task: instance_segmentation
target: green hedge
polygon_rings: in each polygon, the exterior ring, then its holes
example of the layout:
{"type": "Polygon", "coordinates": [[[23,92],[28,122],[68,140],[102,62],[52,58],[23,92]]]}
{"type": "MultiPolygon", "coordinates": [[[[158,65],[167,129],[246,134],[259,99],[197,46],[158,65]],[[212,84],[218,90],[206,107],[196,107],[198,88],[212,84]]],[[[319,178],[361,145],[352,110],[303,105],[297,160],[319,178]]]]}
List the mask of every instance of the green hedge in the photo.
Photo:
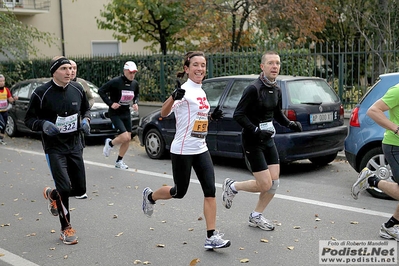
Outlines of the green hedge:
{"type": "MultiPolygon", "coordinates": [[[[139,71],[136,78],[140,85],[140,99],[143,101],[164,101],[174,88],[176,76],[176,73],[183,70],[183,55],[120,55],[122,56],[102,57],[69,57],[78,63],[78,77],[89,80],[99,87],[112,78],[121,74],[125,62],[129,60],[134,61],[137,65],[139,71]]],[[[249,74],[257,74],[261,72],[260,63],[263,52],[259,51],[255,52],[236,52],[207,54],[207,77],[213,77],[230,75],[249,74]]],[[[6,77],[7,87],[18,81],[31,78],[50,77],[49,69],[50,59],[38,59],[21,63],[7,62],[3,63],[0,69],[6,77]]],[[[300,49],[298,50],[288,50],[280,53],[282,63],[280,74],[284,74],[306,76],[318,76],[316,62],[307,49],[300,49]]]]}

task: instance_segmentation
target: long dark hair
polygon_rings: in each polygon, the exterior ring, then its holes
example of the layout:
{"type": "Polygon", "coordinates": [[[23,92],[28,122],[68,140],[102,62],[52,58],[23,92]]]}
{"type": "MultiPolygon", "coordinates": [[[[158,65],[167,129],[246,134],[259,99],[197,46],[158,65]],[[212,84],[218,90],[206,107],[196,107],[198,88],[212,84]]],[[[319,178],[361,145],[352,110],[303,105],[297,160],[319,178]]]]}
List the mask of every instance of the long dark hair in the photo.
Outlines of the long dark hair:
{"type": "Polygon", "coordinates": [[[184,66],[185,66],[189,67],[190,63],[190,59],[195,56],[201,56],[205,58],[206,60],[205,53],[201,51],[189,51],[191,52],[187,52],[184,57],[183,71],[177,73],[177,78],[183,78],[185,75],[186,74],[184,70],[184,66]]]}

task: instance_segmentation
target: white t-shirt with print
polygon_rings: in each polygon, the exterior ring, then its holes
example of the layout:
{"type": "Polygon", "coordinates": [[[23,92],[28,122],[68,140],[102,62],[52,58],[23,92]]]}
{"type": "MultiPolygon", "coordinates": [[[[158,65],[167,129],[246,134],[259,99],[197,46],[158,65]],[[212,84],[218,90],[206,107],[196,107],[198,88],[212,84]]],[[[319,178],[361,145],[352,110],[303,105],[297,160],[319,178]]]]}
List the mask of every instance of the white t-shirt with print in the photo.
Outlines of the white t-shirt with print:
{"type": "Polygon", "coordinates": [[[210,106],[207,100],[205,92],[202,88],[202,84],[197,84],[189,79],[180,87],[185,90],[185,94],[183,98],[175,101],[172,107],[172,112],[174,112],[176,121],[176,133],[173,141],[172,142],[170,152],[174,154],[187,155],[199,154],[208,150],[206,142],[206,138],[208,123],[208,113],[210,109],[210,106]]]}

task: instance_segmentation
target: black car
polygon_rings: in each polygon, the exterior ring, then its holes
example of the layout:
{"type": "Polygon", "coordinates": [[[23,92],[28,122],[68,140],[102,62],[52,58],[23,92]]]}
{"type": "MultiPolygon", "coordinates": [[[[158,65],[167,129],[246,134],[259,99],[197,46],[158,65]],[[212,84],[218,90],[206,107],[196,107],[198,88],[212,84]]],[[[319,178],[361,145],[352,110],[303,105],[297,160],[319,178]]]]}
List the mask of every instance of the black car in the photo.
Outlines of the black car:
{"type": "MultiPolygon", "coordinates": [[[[339,151],[343,150],[345,138],[347,134],[347,127],[344,123],[344,110],[339,98],[331,87],[323,78],[312,77],[286,76],[280,75],[277,79],[278,84],[282,91],[282,107],[287,117],[291,120],[302,122],[303,132],[294,132],[289,129],[274,122],[276,130],[275,142],[279,153],[281,163],[287,163],[298,160],[307,159],[318,165],[326,165],[335,159],[339,151]]],[[[219,104],[224,114],[224,118],[208,124],[207,145],[212,156],[236,158],[245,158],[241,142],[241,127],[233,118],[233,114],[245,88],[256,79],[259,75],[239,75],[204,79],[202,87],[206,93],[208,101],[211,106],[211,111],[219,104]]],[[[161,158],[168,152],[175,133],[175,121],[173,113],[167,117],[160,117],[160,110],[156,110],[141,119],[138,129],[140,144],[144,146],[148,156],[153,159],[161,158]]]]}
{"type": "MultiPolygon", "coordinates": [[[[24,121],[30,98],[34,90],[39,86],[51,80],[50,78],[40,78],[38,79],[31,79],[22,81],[17,83],[10,88],[11,94],[19,98],[12,104],[12,108],[8,111],[9,113],[6,129],[6,133],[12,138],[20,133],[34,133],[30,129],[25,126],[24,121]]],[[[92,133],[86,137],[107,137],[114,136],[117,132],[108,116],[108,107],[102,100],[98,93],[98,87],[89,81],[86,81],[88,84],[95,99],[95,102],[91,109],[91,119],[90,124],[91,128],[90,133],[92,133]]],[[[132,137],[136,135],[139,121],[139,113],[131,108],[132,120],[132,137]]]]}

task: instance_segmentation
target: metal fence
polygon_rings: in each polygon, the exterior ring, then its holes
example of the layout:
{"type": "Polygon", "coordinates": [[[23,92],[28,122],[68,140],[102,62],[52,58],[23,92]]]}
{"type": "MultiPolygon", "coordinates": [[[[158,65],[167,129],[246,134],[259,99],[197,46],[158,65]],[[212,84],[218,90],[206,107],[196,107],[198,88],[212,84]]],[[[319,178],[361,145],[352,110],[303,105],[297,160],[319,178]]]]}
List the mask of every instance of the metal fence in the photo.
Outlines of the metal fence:
{"type": "MultiPolygon", "coordinates": [[[[336,91],[343,103],[346,110],[352,109],[366,91],[378,78],[380,74],[398,71],[398,57],[396,49],[388,50],[357,49],[356,47],[366,47],[365,43],[338,45],[325,43],[306,47],[300,47],[296,49],[283,50],[275,49],[280,55],[282,64],[280,74],[304,76],[317,76],[326,79],[336,91]]],[[[163,102],[174,88],[176,73],[182,71],[183,61],[183,55],[135,54],[126,54],[124,55],[95,57],[83,56],[69,57],[78,63],[78,76],[88,80],[99,86],[116,76],[121,74],[124,62],[130,60],[134,61],[138,66],[139,71],[136,77],[140,85],[140,100],[163,102]]],[[[238,52],[221,51],[217,53],[207,54],[207,77],[246,74],[260,74],[260,61],[264,52],[270,48],[263,49],[249,50],[238,52]]],[[[7,79],[7,84],[29,78],[49,77],[49,65],[50,59],[40,59],[18,64],[11,62],[3,63],[1,67],[7,79]]]]}

